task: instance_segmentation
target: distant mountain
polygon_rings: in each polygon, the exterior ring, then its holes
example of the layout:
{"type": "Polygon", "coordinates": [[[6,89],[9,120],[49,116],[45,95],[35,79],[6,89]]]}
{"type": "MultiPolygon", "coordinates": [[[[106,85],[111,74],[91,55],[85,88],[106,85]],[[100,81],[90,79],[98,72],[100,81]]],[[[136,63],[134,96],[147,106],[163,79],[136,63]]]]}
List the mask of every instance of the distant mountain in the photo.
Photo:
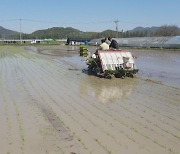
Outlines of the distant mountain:
{"type": "MultiPolygon", "coordinates": [[[[137,27],[131,30],[127,31],[122,31],[117,33],[117,31],[111,30],[110,29],[100,32],[84,32],[74,28],[70,27],[65,28],[63,27],[55,27],[42,30],[38,30],[30,34],[23,34],[22,32],[22,39],[42,39],[49,38],[56,39],[69,38],[67,37],[74,38],[101,38],[106,37],[106,38],[110,36],[111,37],[120,37],[118,38],[125,37],[140,37],[163,36],[172,36],[180,35],[180,29],[177,27],[165,26],[165,29],[161,27],[137,27]],[[170,32],[165,34],[164,32],[170,32]],[[174,32],[174,33],[171,32],[175,31],[174,32]]],[[[0,38],[3,37],[14,39],[19,39],[19,32],[17,32],[10,30],[4,28],[0,26],[0,38]]]]}
{"type": "Polygon", "coordinates": [[[132,30],[130,30],[131,32],[142,31],[155,31],[160,27],[139,27],[141,26],[137,27],[132,30]]]}
{"type": "Polygon", "coordinates": [[[159,27],[137,27],[132,30],[128,31],[132,34],[132,36],[138,37],[137,36],[141,37],[148,36],[148,37],[157,36],[157,37],[160,36],[175,36],[180,35],[180,28],[178,26],[174,25],[163,25],[159,27]]]}
{"type": "MultiPolygon", "coordinates": [[[[114,36],[115,37],[117,36],[117,31],[114,31],[114,30],[106,30],[101,32],[101,35],[105,37],[114,36]]],[[[120,33],[119,31],[118,33],[120,33]]],[[[118,35],[119,35],[119,34],[118,35]]]]}
{"type": "Polygon", "coordinates": [[[52,27],[54,28],[43,29],[45,30],[40,30],[36,31],[29,35],[34,38],[36,38],[37,37],[42,39],[47,38],[59,39],[64,38],[69,38],[67,37],[74,38],[95,38],[97,34],[97,32],[84,32],[74,28],[70,27],[65,28],[63,27],[52,27]]]}
{"type": "Polygon", "coordinates": [[[148,36],[152,36],[158,29],[160,27],[139,27],[141,26],[137,27],[129,31],[131,33],[135,33],[139,32],[140,33],[144,33],[148,36]]]}
{"type": "Polygon", "coordinates": [[[52,37],[56,37],[56,38],[60,37],[65,38],[68,36],[77,36],[83,33],[82,31],[69,27],[65,28],[61,27],[55,27],[46,29],[42,30],[39,30],[32,33],[33,36],[39,36],[41,38],[49,38],[50,36],[52,37]]]}
{"type": "Polygon", "coordinates": [[[19,32],[14,31],[3,28],[5,27],[0,26],[0,36],[2,37],[6,37],[19,34],[19,32]]]}

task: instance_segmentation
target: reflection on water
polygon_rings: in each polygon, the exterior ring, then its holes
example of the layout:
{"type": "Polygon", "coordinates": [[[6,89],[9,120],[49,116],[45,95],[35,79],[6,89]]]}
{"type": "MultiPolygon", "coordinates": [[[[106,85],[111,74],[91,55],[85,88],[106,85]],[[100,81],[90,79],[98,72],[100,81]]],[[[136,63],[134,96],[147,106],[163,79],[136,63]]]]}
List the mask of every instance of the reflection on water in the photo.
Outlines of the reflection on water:
{"type": "Polygon", "coordinates": [[[157,80],[170,85],[176,87],[180,88],[180,68],[179,70],[180,62],[180,53],[179,51],[157,50],[135,50],[131,52],[138,57],[136,61],[137,66],[139,69],[139,73],[138,73],[140,76],[154,80],[157,80]]]}
{"type": "MultiPolygon", "coordinates": [[[[163,83],[168,84],[175,87],[180,88],[180,68],[179,70],[180,62],[180,54],[179,50],[177,51],[169,50],[147,50],[129,49],[130,52],[138,57],[136,61],[136,65],[139,70],[138,76],[139,74],[139,76],[153,80],[157,80],[162,82],[163,83]]],[[[84,61],[79,58],[78,59],[79,53],[79,46],[71,46],[60,45],[56,46],[42,46],[36,47],[28,46],[30,47],[25,47],[26,50],[31,51],[42,53],[47,55],[51,55],[59,57],[73,57],[71,58],[66,58],[67,61],[76,65],[79,65],[80,67],[81,68],[85,66],[86,66],[84,61]]],[[[88,47],[89,52],[93,53],[96,51],[96,47],[92,46],[88,47]]]]}
{"type": "Polygon", "coordinates": [[[97,99],[102,103],[113,103],[120,100],[126,99],[130,96],[137,81],[133,79],[128,78],[126,79],[117,79],[115,78],[111,80],[104,79],[100,79],[96,77],[92,76],[86,76],[88,77],[84,79],[80,85],[80,89],[79,87],[80,93],[84,96],[89,96],[93,98],[97,99]]]}

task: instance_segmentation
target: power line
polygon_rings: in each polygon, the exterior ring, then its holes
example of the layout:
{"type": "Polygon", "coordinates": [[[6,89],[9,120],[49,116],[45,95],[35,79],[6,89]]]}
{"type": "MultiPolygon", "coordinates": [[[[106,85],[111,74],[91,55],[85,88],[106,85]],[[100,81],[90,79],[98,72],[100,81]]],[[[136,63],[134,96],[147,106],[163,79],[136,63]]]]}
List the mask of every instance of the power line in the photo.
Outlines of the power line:
{"type": "Polygon", "coordinates": [[[106,23],[110,23],[113,21],[97,21],[83,22],[59,22],[49,21],[37,20],[27,19],[23,19],[21,20],[31,22],[44,23],[48,23],[52,24],[50,23],[61,24],[97,24],[106,23]]]}
{"type": "Polygon", "coordinates": [[[118,26],[119,23],[124,24],[132,24],[130,25],[134,24],[138,26],[145,25],[152,25],[149,23],[143,23],[137,22],[127,21],[119,20],[119,19],[112,21],[114,20],[100,21],[96,21],[80,22],[67,22],[51,21],[45,21],[41,20],[29,19],[22,18],[20,19],[8,19],[0,20],[0,24],[4,22],[12,22],[16,21],[19,22],[20,32],[20,39],[22,39],[21,32],[22,28],[21,26],[22,22],[31,22],[45,24],[51,24],[64,25],[68,26],[75,25],[88,25],[92,24],[95,25],[100,24],[115,23],[115,28],[117,33],[117,37],[118,37],[119,31],[119,26],[118,28],[119,24],[118,26]]]}
{"type": "Polygon", "coordinates": [[[0,22],[8,22],[15,21],[19,21],[19,19],[7,19],[5,20],[0,20],[0,22]]]}
{"type": "MultiPolygon", "coordinates": [[[[38,23],[42,23],[57,24],[101,24],[108,23],[112,23],[116,21],[118,25],[119,22],[123,24],[137,24],[135,25],[139,24],[137,25],[149,24],[153,25],[153,23],[149,23],[145,22],[147,23],[140,22],[136,22],[128,21],[118,20],[118,19],[114,21],[113,20],[105,21],[97,21],[81,22],[67,22],[51,21],[45,21],[41,20],[27,19],[21,18],[21,21],[34,22],[38,23]]],[[[3,19],[5,20],[0,20],[0,22],[6,22],[19,21],[19,19],[3,19]]],[[[180,24],[180,23],[172,23],[175,24],[180,24]]]]}
{"type": "Polygon", "coordinates": [[[47,21],[38,20],[28,19],[23,19],[21,20],[30,22],[43,23],[56,23],[56,24],[60,22],[47,21]]]}

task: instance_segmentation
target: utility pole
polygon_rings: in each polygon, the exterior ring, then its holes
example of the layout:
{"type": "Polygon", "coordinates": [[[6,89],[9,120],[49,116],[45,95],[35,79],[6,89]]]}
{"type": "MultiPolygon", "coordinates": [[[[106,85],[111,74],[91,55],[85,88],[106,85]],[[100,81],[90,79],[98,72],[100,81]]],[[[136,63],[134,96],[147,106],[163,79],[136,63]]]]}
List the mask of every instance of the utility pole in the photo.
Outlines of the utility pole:
{"type": "Polygon", "coordinates": [[[117,38],[118,36],[118,26],[119,20],[118,19],[114,21],[114,22],[116,26],[117,38]]]}
{"type": "Polygon", "coordinates": [[[20,19],[20,42],[22,45],[22,41],[21,30],[21,20],[23,19],[20,19]]]}

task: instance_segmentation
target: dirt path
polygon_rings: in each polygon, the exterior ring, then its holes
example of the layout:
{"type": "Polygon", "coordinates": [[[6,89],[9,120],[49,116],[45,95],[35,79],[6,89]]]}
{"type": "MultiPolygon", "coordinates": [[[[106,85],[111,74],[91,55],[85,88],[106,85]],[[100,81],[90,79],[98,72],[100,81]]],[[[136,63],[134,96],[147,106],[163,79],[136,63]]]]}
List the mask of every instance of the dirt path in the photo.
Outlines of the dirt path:
{"type": "Polygon", "coordinates": [[[99,79],[93,76],[88,76],[72,66],[62,61],[55,61],[50,58],[33,53],[28,53],[18,48],[7,46],[2,46],[0,49],[0,143],[1,154],[54,154],[69,153],[86,154],[86,153],[101,154],[109,153],[116,154],[123,153],[130,154],[134,153],[141,154],[170,154],[178,154],[180,150],[180,89],[160,84],[150,80],[134,79],[124,79],[126,80],[117,79],[109,80],[99,79]]]}

